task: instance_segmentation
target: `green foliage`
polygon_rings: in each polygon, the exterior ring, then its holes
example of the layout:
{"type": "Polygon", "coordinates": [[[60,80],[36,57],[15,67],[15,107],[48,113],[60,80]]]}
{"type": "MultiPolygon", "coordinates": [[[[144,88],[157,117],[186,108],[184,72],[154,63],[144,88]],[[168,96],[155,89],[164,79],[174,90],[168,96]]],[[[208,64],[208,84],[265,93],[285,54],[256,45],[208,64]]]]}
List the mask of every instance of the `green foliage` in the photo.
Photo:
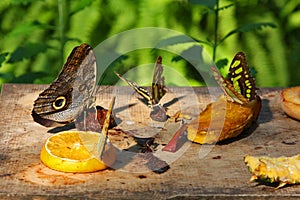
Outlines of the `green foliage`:
{"type": "Polygon", "coordinates": [[[228,63],[228,59],[224,58],[226,59],[221,59],[216,62],[216,66],[220,69],[221,69],[228,65],[229,61],[228,63]]]}
{"type": "Polygon", "coordinates": [[[41,77],[43,77],[47,75],[47,73],[41,72],[27,72],[29,73],[25,73],[20,76],[16,77],[13,78],[11,82],[16,83],[31,83],[32,78],[33,79],[37,79],[41,77]]]}
{"type": "Polygon", "coordinates": [[[11,0],[12,5],[13,4],[17,4],[15,5],[21,4],[26,5],[32,2],[37,1],[35,0],[11,0]]]}
{"type": "Polygon", "coordinates": [[[221,39],[220,40],[217,45],[220,45],[222,43],[230,36],[237,33],[243,33],[251,31],[260,30],[262,30],[263,27],[267,27],[276,28],[276,25],[273,23],[266,22],[262,22],[260,23],[251,23],[243,25],[233,30],[232,30],[228,33],[221,39]]]}
{"type": "Polygon", "coordinates": [[[92,4],[93,0],[78,0],[80,1],[76,1],[75,4],[73,4],[70,10],[72,11],[70,11],[70,15],[71,17],[74,13],[75,14],[84,9],[88,6],[90,6],[92,4]]]}
{"type": "MultiPolygon", "coordinates": [[[[228,63],[228,58],[222,59],[216,61],[216,58],[217,48],[227,39],[231,36],[235,34],[241,33],[245,33],[251,31],[255,31],[262,30],[263,27],[267,27],[276,28],[275,23],[265,22],[247,23],[231,30],[223,37],[219,38],[219,12],[225,10],[234,6],[235,4],[232,3],[221,7],[219,5],[219,0],[212,1],[194,0],[189,0],[190,3],[198,4],[204,7],[204,11],[200,12],[203,14],[210,14],[214,15],[214,26],[211,35],[213,35],[213,39],[207,37],[207,40],[195,39],[199,44],[203,44],[208,46],[208,47],[212,48],[212,56],[214,63],[215,61],[219,69],[223,69],[228,63]]],[[[167,38],[159,43],[159,47],[193,42],[191,39],[180,36],[175,36],[173,37],[167,38]]],[[[183,51],[183,53],[188,52],[195,52],[190,50],[195,47],[194,46],[189,49],[183,51]]],[[[172,60],[177,61],[181,59],[181,58],[177,56],[172,60]]],[[[198,57],[202,55],[199,54],[198,57]]],[[[228,72],[223,72],[226,74],[228,72]]],[[[197,55],[192,55],[195,56],[197,55]]]]}
{"type": "MultiPolygon", "coordinates": [[[[206,9],[211,11],[213,11],[208,13],[210,14],[214,14],[214,24],[212,36],[213,34],[213,40],[207,38],[206,42],[205,40],[196,40],[200,43],[201,43],[205,44],[212,48],[212,55],[213,61],[216,61],[216,55],[218,46],[222,44],[229,37],[235,34],[239,33],[243,33],[251,31],[255,31],[260,30],[264,27],[269,27],[274,28],[277,26],[273,23],[267,22],[252,23],[248,23],[231,30],[224,36],[220,39],[218,38],[219,32],[219,12],[227,9],[235,5],[233,4],[229,4],[222,7],[219,7],[219,0],[211,1],[194,0],[190,0],[191,3],[199,4],[200,5],[206,7],[206,9]]],[[[228,60],[224,59],[222,59],[218,61],[217,60],[216,64],[219,68],[223,68],[228,62],[228,60]]],[[[188,41],[184,41],[182,42],[186,42],[188,41]]]]}
{"type": "Polygon", "coordinates": [[[7,63],[13,63],[21,61],[24,59],[29,59],[41,53],[46,51],[47,49],[47,45],[43,43],[28,43],[18,47],[15,51],[12,52],[10,57],[7,63]]]}
{"type": "MultiPolygon", "coordinates": [[[[199,52],[200,45],[209,53],[223,74],[227,72],[226,68],[236,52],[242,51],[246,53],[249,64],[255,68],[258,87],[267,86],[288,86],[300,84],[298,76],[300,68],[298,68],[300,47],[300,40],[298,36],[300,32],[300,2],[296,0],[285,1],[277,0],[191,0],[183,1],[167,0],[163,1],[159,0],[80,0],[76,1],[64,0],[3,0],[0,4],[0,21],[1,25],[0,38],[0,84],[8,82],[29,83],[49,83],[55,79],[72,48],[80,43],[85,42],[93,46],[97,45],[114,34],[134,28],[143,27],[163,27],[182,32],[190,36],[197,41],[197,46],[185,37],[171,37],[159,42],[158,47],[172,46],[172,48],[180,48],[184,55],[192,57],[191,53],[199,52]]],[[[118,61],[114,62],[101,80],[103,84],[113,84],[118,80],[111,71],[125,72],[131,68],[142,64],[154,62],[158,53],[163,55],[163,64],[171,66],[189,80],[190,85],[202,85],[202,80],[189,63],[184,62],[180,57],[167,52],[144,50],[140,50],[128,54],[118,61]]],[[[166,75],[166,82],[172,85],[183,85],[175,79],[166,75]]],[[[142,79],[144,74],[137,72],[136,80],[142,79]]],[[[117,47],[125,44],[116,44],[117,47]]],[[[139,42],[134,40],[126,42],[139,42]]]]}
{"type": "Polygon", "coordinates": [[[217,0],[189,0],[190,3],[197,4],[201,5],[208,8],[212,10],[214,10],[215,7],[217,3],[217,0]]]}
{"type": "Polygon", "coordinates": [[[0,68],[2,64],[6,59],[6,56],[10,53],[5,52],[7,53],[4,53],[0,54],[0,68]]]}

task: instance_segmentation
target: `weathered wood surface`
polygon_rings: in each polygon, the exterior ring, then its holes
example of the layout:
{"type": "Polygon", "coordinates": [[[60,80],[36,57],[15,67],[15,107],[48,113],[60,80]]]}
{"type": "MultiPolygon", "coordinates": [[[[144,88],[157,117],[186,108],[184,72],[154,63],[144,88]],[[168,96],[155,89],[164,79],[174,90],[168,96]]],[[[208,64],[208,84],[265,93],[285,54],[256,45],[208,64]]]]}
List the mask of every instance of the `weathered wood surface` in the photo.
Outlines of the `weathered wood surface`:
{"type": "MultiPolygon", "coordinates": [[[[288,156],[300,153],[300,122],[289,118],[282,111],[279,102],[279,95],[280,89],[261,89],[259,93],[263,101],[263,107],[258,120],[258,126],[253,130],[245,133],[237,139],[213,146],[188,143],[187,148],[177,159],[170,163],[170,169],[162,175],[147,171],[132,170],[127,166],[86,174],[61,173],[49,169],[40,162],[39,153],[45,139],[50,136],[49,129],[41,126],[32,120],[31,113],[33,102],[46,85],[4,84],[2,88],[0,107],[2,118],[0,125],[0,198],[15,199],[53,199],[80,199],[93,198],[118,199],[122,198],[131,199],[167,199],[192,198],[196,199],[211,197],[229,199],[234,199],[250,198],[254,199],[285,198],[300,198],[300,184],[276,190],[271,186],[262,185],[255,182],[249,183],[250,175],[243,161],[243,157],[247,154],[253,155],[288,156]],[[199,153],[200,149],[202,153],[207,149],[207,155],[199,153]]],[[[120,110],[115,114],[121,118],[126,109],[130,116],[131,121],[140,120],[148,115],[148,108],[137,100],[131,89],[127,87],[102,87],[98,91],[97,104],[107,108],[112,96],[117,95],[117,100],[115,108],[120,110]]],[[[181,109],[192,115],[203,109],[210,100],[206,88],[198,88],[191,90],[184,88],[171,88],[164,102],[176,97],[180,100],[169,106],[169,111],[171,113],[181,109]]],[[[129,166],[134,167],[133,163],[129,166]]]]}

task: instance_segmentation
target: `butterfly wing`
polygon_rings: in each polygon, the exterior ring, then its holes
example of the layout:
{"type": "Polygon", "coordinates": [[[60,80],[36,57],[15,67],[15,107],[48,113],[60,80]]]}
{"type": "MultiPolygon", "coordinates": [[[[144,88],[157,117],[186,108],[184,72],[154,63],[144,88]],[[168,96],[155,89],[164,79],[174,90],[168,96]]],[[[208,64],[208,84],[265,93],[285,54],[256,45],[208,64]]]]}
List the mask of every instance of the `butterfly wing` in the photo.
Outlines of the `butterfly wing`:
{"type": "Polygon", "coordinates": [[[242,94],[235,90],[235,89],[231,82],[224,78],[218,71],[215,67],[211,66],[211,69],[214,77],[223,91],[226,95],[229,100],[233,102],[236,102],[241,104],[245,103],[249,103],[249,100],[242,95],[242,94]]]}
{"type": "Polygon", "coordinates": [[[94,104],[95,98],[97,71],[96,59],[92,49],[88,44],[83,44],[74,48],[68,58],[56,80],[45,90],[41,93],[34,103],[34,107],[32,111],[32,116],[35,121],[45,126],[50,126],[57,125],[56,122],[65,124],[74,120],[86,107],[90,107],[94,104]]]}
{"type": "Polygon", "coordinates": [[[136,83],[125,78],[116,72],[115,73],[119,78],[125,82],[139,94],[148,102],[149,105],[151,103],[151,99],[148,91],[144,88],[137,85],[136,83]]]}
{"type": "Polygon", "coordinates": [[[234,86],[235,90],[242,94],[245,97],[250,101],[256,99],[256,93],[257,87],[256,89],[254,78],[251,76],[249,68],[247,63],[246,60],[245,54],[242,52],[238,52],[235,56],[231,63],[228,75],[228,81],[234,86]]]}
{"type": "Polygon", "coordinates": [[[235,56],[230,65],[230,67],[228,75],[228,79],[226,79],[222,76],[220,74],[214,67],[211,67],[211,69],[215,78],[216,79],[226,95],[231,101],[234,101],[241,104],[246,103],[248,103],[253,100],[256,99],[256,91],[257,89],[255,85],[255,82],[252,76],[251,76],[249,68],[246,61],[245,54],[242,52],[238,52],[235,56]]]}
{"type": "Polygon", "coordinates": [[[162,75],[163,71],[162,62],[162,58],[163,57],[159,56],[158,57],[155,64],[153,75],[152,85],[151,96],[151,105],[155,105],[159,103],[160,99],[164,96],[167,91],[166,90],[164,77],[162,75]]]}

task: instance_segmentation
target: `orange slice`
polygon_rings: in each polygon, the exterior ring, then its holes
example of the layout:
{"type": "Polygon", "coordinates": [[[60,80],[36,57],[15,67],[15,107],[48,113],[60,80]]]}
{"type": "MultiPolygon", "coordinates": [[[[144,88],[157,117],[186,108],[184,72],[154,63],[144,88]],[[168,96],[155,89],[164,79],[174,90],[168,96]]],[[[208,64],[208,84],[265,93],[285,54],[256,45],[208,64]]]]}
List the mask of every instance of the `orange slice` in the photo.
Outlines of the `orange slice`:
{"type": "Polygon", "coordinates": [[[96,132],[72,131],[64,131],[49,137],[46,141],[41,151],[40,156],[41,161],[48,167],[55,170],[65,172],[76,172],[80,173],[89,172],[93,172],[106,169],[114,164],[116,157],[116,151],[112,144],[107,141],[103,154],[100,160],[100,154],[95,153],[97,148],[97,142],[101,135],[101,134],[96,132]]]}
{"type": "Polygon", "coordinates": [[[296,86],[298,87],[293,87],[284,89],[281,93],[281,106],[285,113],[291,117],[296,119],[300,120],[300,86],[296,86]]]}

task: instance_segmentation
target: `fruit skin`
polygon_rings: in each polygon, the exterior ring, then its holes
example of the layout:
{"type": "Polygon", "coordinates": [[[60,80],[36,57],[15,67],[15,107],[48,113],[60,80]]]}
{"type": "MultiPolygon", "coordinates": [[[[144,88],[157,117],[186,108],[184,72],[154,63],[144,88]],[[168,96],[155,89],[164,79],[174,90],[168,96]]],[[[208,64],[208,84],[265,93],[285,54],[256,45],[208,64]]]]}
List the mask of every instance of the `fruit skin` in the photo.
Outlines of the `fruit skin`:
{"type": "Polygon", "coordinates": [[[238,136],[241,132],[250,127],[257,119],[261,109],[261,100],[259,96],[258,96],[253,100],[249,103],[239,104],[239,103],[230,101],[226,96],[221,95],[216,102],[211,103],[201,112],[199,117],[191,121],[188,125],[188,139],[196,143],[205,144],[210,144],[238,136]]]}
{"type": "MultiPolygon", "coordinates": [[[[107,143],[106,148],[103,155],[103,159],[101,160],[96,158],[91,155],[91,158],[89,158],[82,160],[74,160],[66,158],[62,158],[49,153],[46,148],[46,145],[43,145],[42,150],[41,148],[40,158],[43,163],[44,164],[48,167],[55,170],[64,172],[83,173],[93,172],[103,170],[113,165],[115,160],[116,160],[116,151],[114,147],[111,143],[107,143]]],[[[100,137],[100,134],[98,133],[93,132],[93,134],[98,134],[100,137]]],[[[67,132],[69,131],[64,131],[67,132]]],[[[46,142],[48,141],[47,139],[46,142]]]]}
{"type": "Polygon", "coordinates": [[[284,112],[289,116],[298,120],[300,120],[300,86],[295,87],[289,88],[283,90],[281,93],[280,98],[281,96],[281,106],[284,112]]]}
{"type": "Polygon", "coordinates": [[[278,182],[279,184],[277,188],[282,187],[287,184],[296,184],[300,182],[300,155],[296,155],[291,157],[277,157],[273,158],[266,156],[260,156],[256,157],[247,155],[244,157],[244,161],[253,177],[249,180],[253,181],[258,179],[262,181],[271,183],[278,182]]]}

